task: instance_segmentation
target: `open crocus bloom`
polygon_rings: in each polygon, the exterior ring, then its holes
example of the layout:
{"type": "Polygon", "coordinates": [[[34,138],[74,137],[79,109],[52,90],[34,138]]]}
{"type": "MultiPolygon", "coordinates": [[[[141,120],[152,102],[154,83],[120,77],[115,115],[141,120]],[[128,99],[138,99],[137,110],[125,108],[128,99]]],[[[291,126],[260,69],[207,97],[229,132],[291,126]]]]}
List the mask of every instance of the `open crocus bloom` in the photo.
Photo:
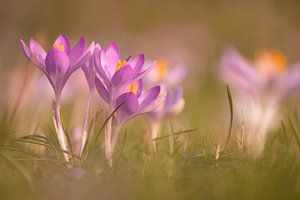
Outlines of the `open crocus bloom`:
{"type": "Polygon", "coordinates": [[[94,42],[86,49],[86,43],[84,38],[82,37],[74,47],[72,47],[68,38],[63,34],[57,38],[49,51],[47,52],[41,47],[42,46],[31,37],[29,47],[21,39],[21,47],[24,53],[27,57],[30,60],[42,71],[43,71],[49,80],[51,85],[53,88],[56,96],[60,94],[66,82],[70,75],[88,60],[92,54],[94,49],[94,42]]]}
{"type": "Polygon", "coordinates": [[[242,113],[245,124],[247,128],[245,138],[250,151],[257,157],[263,150],[268,130],[274,123],[276,114],[281,101],[292,93],[300,84],[300,65],[298,64],[292,66],[286,71],[286,59],[278,50],[263,51],[258,54],[254,62],[249,62],[244,58],[234,49],[229,49],[224,54],[221,63],[222,75],[225,80],[234,90],[238,97],[235,105],[238,110],[238,113],[242,113]]]}
{"type": "Polygon", "coordinates": [[[118,97],[117,98],[115,102],[115,107],[121,106],[120,107],[120,108],[117,112],[117,117],[120,122],[124,122],[133,117],[139,114],[150,112],[158,106],[158,101],[156,101],[158,96],[160,93],[160,86],[155,86],[150,89],[146,91],[142,91],[142,80],[140,79],[139,81],[133,82],[129,84],[127,89],[118,97]]]}
{"type": "Polygon", "coordinates": [[[109,104],[115,101],[118,96],[123,92],[123,90],[127,88],[128,84],[139,79],[148,73],[151,69],[152,65],[144,67],[144,56],[145,55],[141,54],[136,57],[129,57],[128,59],[124,60],[121,59],[118,47],[115,43],[111,43],[106,50],[102,49],[97,57],[95,54],[95,64],[99,79],[98,86],[102,88],[100,95],[105,101],[109,104]]]}

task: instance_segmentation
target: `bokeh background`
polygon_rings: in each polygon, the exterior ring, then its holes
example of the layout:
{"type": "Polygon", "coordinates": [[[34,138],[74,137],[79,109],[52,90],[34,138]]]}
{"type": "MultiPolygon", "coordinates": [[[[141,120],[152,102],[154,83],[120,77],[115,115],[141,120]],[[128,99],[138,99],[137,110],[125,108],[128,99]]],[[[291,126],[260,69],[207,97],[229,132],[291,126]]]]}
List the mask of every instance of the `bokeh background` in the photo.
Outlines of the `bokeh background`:
{"type": "MultiPolygon", "coordinates": [[[[52,92],[47,81],[37,69],[27,62],[19,47],[19,39],[21,38],[28,42],[32,36],[46,47],[50,47],[54,39],[61,33],[65,33],[75,43],[81,35],[86,37],[88,41],[97,41],[104,47],[113,40],[119,44],[123,57],[143,52],[149,60],[163,58],[167,59],[172,63],[185,63],[189,69],[189,74],[184,84],[186,103],[183,119],[185,128],[196,128],[202,132],[212,132],[218,135],[223,135],[227,132],[229,113],[225,87],[220,79],[219,62],[221,54],[229,45],[233,45],[243,54],[251,59],[255,52],[263,48],[277,48],[286,55],[289,64],[300,59],[300,25],[299,14],[300,2],[296,0],[281,1],[277,0],[255,0],[251,1],[241,0],[206,1],[196,0],[175,0],[153,1],[139,0],[106,1],[89,0],[85,1],[73,0],[57,0],[47,1],[33,0],[19,1],[15,0],[5,1],[1,0],[0,5],[0,75],[1,99],[2,110],[10,106],[13,113],[23,114],[21,129],[30,130],[36,127],[43,115],[49,120],[50,106],[47,112],[38,112],[30,118],[26,117],[32,110],[43,103],[48,106],[51,102],[52,92]],[[32,81],[33,73],[35,78],[40,75],[41,80],[32,81]],[[19,101],[23,101],[24,109],[19,101]],[[33,126],[27,125],[34,121],[33,126]]],[[[84,80],[71,86],[75,93],[86,87],[84,80]]],[[[83,98],[78,111],[84,111],[86,95],[77,95],[77,99],[83,98]]],[[[78,72],[80,77],[84,75],[78,72]]]]}
{"type": "MultiPolygon", "coordinates": [[[[53,41],[59,34],[64,33],[74,42],[84,35],[89,42],[94,41],[98,42],[104,47],[112,41],[118,42],[123,57],[140,53],[144,53],[147,59],[152,60],[160,58],[168,59],[172,63],[185,63],[189,69],[188,76],[184,84],[186,104],[185,110],[179,118],[180,124],[185,129],[197,128],[197,133],[193,133],[188,143],[198,143],[203,134],[208,134],[213,141],[215,136],[222,137],[228,133],[229,121],[229,110],[226,91],[224,83],[220,80],[219,61],[223,51],[230,45],[235,46],[242,54],[251,59],[257,50],[264,48],[277,48],[286,55],[288,63],[293,63],[300,60],[300,1],[296,0],[156,0],[51,0],[0,0],[0,109],[1,113],[9,109],[10,118],[17,119],[14,125],[17,131],[27,134],[46,123],[51,124],[51,99],[52,91],[44,76],[31,64],[26,59],[19,48],[19,38],[24,39],[27,43],[31,36],[42,43],[44,47],[50,47],[53,41]]],[[[286,171],[282,171],[282,176],[273,176],[272,172],[257,174],[256,168],[261,167],[255,164],[252,171],[241,167],[229,175],[219,170],[216,174],[217,165],[200,161],[198,166],[204,166],[199,172],[198,168],[188,169],[193,178],[195,174],[199,174],[196,181],[192,178],[188,181],[183,178],[180,183],[179,187],[186,185],[196,185],[208,192],[205,197],[221,197],[228,194],[227,189],[236,188],[236,194],[243,190],[248,198],[254,197],[256,190],[267,184],[272,184],[274,179],[276,187],[289,191],[291,185],[300,185],[300,178],[291,179],[285,176],[286,171]],[[281,180],[286,177],[289,183],[281,186],[281,180]],[[237,177],[248,176],[242,180],[243,185],[237,177]],[[256,178],[267,174],[264,180],[256,178]],[[209,187],[217,188],[215,193],[209,187]],[[249,190],[243,188],[246,184],[249,190]]],[[[87,96],[80,93],[88,89],[83,78],[82,80],[69,83],[68,89],[64,91],[64,96],[70,100],[64,107],[67,122],[76,124],[82,122],[79,112],[83,114],[87,96]]],[[[132,179],[129,174],[128,181],[128,186],[123,188],[122,179],[117,188],[129,195],[133,191],[138,190],[146,195],[139,195],[144,198],[148,195],[147,184],[152,185],[157,193],[153,193],[154,197],[160,194],[160,189],[164,188],[164,181],[157,185],[154,181],[140,185],[138,181],[132,179]],[[137,181],[137,187],[131,188],[131,181],[137,181]]],[[[109,187],[110,183],[101,185],[109,194],[120,195],[109,187]]],[[[190,193],[186,197],[197,197],[197,188],[191,194],[188,187],[183,192],[190,193]]],[[[155,173],[155,180],[168,175],[161,174],[168,170],[155,173]]],[[[55,183],[53,183],[53,193],[59,197],[55,183]]],[[[83,76],[83,72],[79,71],[74,76],[83,76]]],[[[153,174],[145,174],[147,180],[153,174]]],[[[98,186],[94,186],[91,190],[97,191],[98,186]]],[[[176,191],[178,187],[174,187],[169,191],[176,191]]],[[[69,129],[77,129],[71,124],[69,129]]],[[[271,193],[275,188],[269,187],[271,193]]],[[[153,167],[149,161],[149,168],[153,167]]],[[[3,180],[3,185],[8,180],[3,180]]]]}

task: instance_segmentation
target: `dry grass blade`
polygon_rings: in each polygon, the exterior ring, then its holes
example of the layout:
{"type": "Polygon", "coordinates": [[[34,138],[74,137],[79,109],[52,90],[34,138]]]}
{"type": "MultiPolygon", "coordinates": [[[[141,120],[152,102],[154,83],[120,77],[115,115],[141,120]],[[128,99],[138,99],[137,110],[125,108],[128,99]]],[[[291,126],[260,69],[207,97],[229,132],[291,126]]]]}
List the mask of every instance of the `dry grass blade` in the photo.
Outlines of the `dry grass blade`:
{"type": "Polygon", "coordinates": [[[230,125],[228,134],[225,145],[223,150],[225,151],[227,147],[231,136],[233,121],[233,104],[232,97],[230,89],[228,85],[226,85],[226,89],[229,103],[230,109],[230,125]]]}

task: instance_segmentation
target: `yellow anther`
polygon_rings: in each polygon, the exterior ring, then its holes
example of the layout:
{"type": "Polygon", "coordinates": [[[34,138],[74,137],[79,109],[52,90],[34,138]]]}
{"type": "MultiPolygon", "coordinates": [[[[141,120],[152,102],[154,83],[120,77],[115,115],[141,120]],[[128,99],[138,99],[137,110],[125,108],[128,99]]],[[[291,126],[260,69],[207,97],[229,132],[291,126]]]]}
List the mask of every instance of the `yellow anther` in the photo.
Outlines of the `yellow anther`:
{"type": "Polygon", "coordinates": [[[167,61],[164,59],[159,59],[156,64],[155,70],[157,79],[159,80],[163,80],[166,76],[168,72],[169,65],[167,61]]]}
{"type": "Polygon", "coordinates": [[[125,65],[126,65],[127,61],[125,60],[119,60],[117,64],[115,72],[116,71],[118,71],[120,69],[125,65]]]}
{"type": "Polygon", "coordinates": [[[260,70],[266,71],[270,73],[277,74],[281,72],[285,69],[286,65],[286,59],[285,57],[280,51],[276,50],[272,50],[268,51],[264,51],[259,54],[257,58],[257,65],[260,70]]]}
{"type": "Polygon", "coordinates": [[[127,92],[131,92],[136,95],[137,95],[138,87],[138,82],[133,82],[129,84],[127,90],[127,92]]]}
{"type": "Polygon", "coordinates": [[[58,45],[60,44],[55,43],[53,46],[62,51],[65,51],[65,47],[62,45],[58,45]]]}

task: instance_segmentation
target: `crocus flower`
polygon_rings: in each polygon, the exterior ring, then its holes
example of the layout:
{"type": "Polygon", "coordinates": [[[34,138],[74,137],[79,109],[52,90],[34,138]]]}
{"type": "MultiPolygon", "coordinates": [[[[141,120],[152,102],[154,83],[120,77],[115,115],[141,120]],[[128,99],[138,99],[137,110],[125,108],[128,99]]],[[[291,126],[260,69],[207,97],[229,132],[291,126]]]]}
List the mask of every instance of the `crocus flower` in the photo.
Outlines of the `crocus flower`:
{"type": "MultiPolygon", "coordinates": [[[[95,69],[95,65],[94,67],[95,61],[94,63],[95,56],[92,56],[82,67],[82,69],[85,75],[89,88],[89,93],[87,105],[85,113],[85,116],[82,129],[82,136],[81,140],[80,155],[81,153],[82,155],[86,140],[88,136],[88,132],[90,119],[90,111],[92,104],[94,96],[95,86],[95,78],[96,74],[95,69]]],[[[101,48],[99,44],[96,44],[95,46],[93,55],[99,55],[101,48]]]]}
{"type": "Polygon", "coordinates": [[[234,49],[228,49],[222,57],[221,67],[222,71],[222,75],[225,80],[232,88],[238,96],[236,106],[238,113],[242,113],[246,127],[248,127],[245,134],[246,144],[253,155],[258,156],[263,150],[268,131],[274,123],[275,117],[281,102],[300,86],[300,65],[298,64],[292,65],[289,69],[285,70],[286,66],[286,60],[282,53],[276,50],[262,51],[257,57],[254,62],[249,62],[234,49]]]}
{"type": "Polygon", "coordinates": [[[114,116],[108,120],[105,129],[105,153],[111,167],[112,165],[112,157],[114,148],[117,141],[120,129],[124,123],[133,117],[139,114],[146,113],[154,109],[155,105],[157,105],[157,98],[160,92],[160,86],[156,86],[146,91],[143,91],[142,82],[143,76],[147,74],[151,68],[151,66],[144,67],[144,55],[141,54],[136,57],[130,57],[125,60],[121,60],[119,50],[115,43],[111,43],[106,50],[101,49],[98,57],[95,58],[95,64],[98,75],[96,79],[96,87],[99,94],[107,105],[106,116],[107,117],[115,110],[117,110],[114,116]]]}
{"type": "MultiPolygon", "coordinates": [[[[47,52],[42,48],[40,44],[31,38],[29,48],[21,39],[21,47],[26,57],[34,63],[47,77],[54,91],[55,96],[55,100],[53,102],[53,116],[54,124],[57,134],[59,143],[63,151],[68,151],[68,145],[62,124],[60,113],[60,103],[61,93],[63,89],[66,82],[72,73],[82,65],[89,59],[93,52],[94,48],[94,42],[86,50],[85,39],[81,38],[77,44],[72,48],[70,42],[66,36],[62,34],[57,38],[49,51],[47,52]]],[[[69,161],[69,156],[64,152],[65,161],[69,161]]]]}
{"type": "Polygon", "coordinates": [[[66,82],[70,75],[85,63],[89,58],[92,54],[94,49],[94,42],[86,49],[86,43],[84,38],[82,37],[72,49],[70,42],[67,37],[63,34],[57,37],[57,38],[49,51],[47,52],[43,49],[41,45],[32,38],[31,37],[29,47],[25,44],[23,40],[20,40],[22,49],[27,58],[33,62],[47,77],[54,91],[56,96],[60,96],[61,93],[66,82]]]}
{"type": "MultiPolygon", "coordinates": [[[[183,81],[187,74],[187,67],[182,64],[178,64],[171,68],[170,67],[168,61],[164,59],[159,59],[156,63],[153,70],[146,76],[146,80],[149,85],[154,84],[160,84],[164,86],[162,90],[161,97],[161,104],[154,110],[148,114],[151,126],[151,130],[152,148],[155,153],[156,149],[156,138],[158,137],[161,130],[162,122],[167,118],[179,114],[183,110],[184,106],[183,89],[179,86],[183,81]]],[[[171,141],[170,146],[171,150],[173,145],[171,141]]]]}

